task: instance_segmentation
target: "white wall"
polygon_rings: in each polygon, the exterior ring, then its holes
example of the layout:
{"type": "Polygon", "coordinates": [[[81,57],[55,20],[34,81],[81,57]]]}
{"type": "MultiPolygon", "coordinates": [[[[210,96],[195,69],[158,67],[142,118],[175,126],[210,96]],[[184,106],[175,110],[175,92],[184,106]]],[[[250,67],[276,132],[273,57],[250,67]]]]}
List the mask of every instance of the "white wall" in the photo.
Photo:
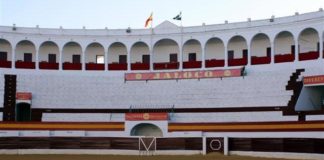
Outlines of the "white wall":
{"type": "Polygon", "coordinates": [[[282,115],[282,111],[271,111],[267,112],[229,112],[223,113],[225,112],[215,113],[178,113],[170,114],[171,122],[181,123],[200,122],[206,123],[211,122],[255,122],[276,121],[294,121],[298,120],[298,116],[284,116],[282,115]]]}
{"type": "Polygon", "coordinates": [[[94,43],[90,45],[86,48],[85,57],[85,62],[87,63],[91,62],[96,63],[96,57],[97,55],[104,56],[105,52],[104,54],[104,49],[100,44],[94,43]]]}
{"type": "Polygon", "coordinates": [[[10,61],[11,61],[12,53],[12,48],[10,44],[11,43],[6,42],[8,41],[2,40],[0,38],[0,51],[5,52],[7,52],[7,60],[10,61]]]}
{"type": "Polygon", "coordinates": [[[318,32],[312,29],[307,29],[303,31],[299,37],[298,41],[299,43],[299,49],[300,53],[302,53],[310,51],[317,51],[317,44],[319,41],[319,37],[318,32]]]}
{"type": "Polygon", "coordinates": [[[228,51],[233,50],[234,52],[234,58],[242,58],[243,56],[243,51],[244,49],[248,49],[246,41],[243,37],[238,36],[231,38],[231,39],[228,44],[228,51]]]}
{"type": "Polygon", "coordinates": [[[45,43],[40,47],[39,52],[39,62],[44,61],[48,62],[48,54],[56,54],[56,61],[58,64],[59,60],[59,52],[60,52],[58,47],[57,45],[53,43],[47,43],[49,42],[45,43]]]}
{"type": "Polygon", "coordinates": [[[183,47],[183,62],[188,61],[189,58],[188,57],[189,53],[196,53],[196,59],[197,61],[201,61],[202,59],[202,48],[200,43],[196,40],[190,40],[186,42],[183,47]]]}
{"type": "Polygon", "coordinates": [[[211,39],[207,42],[205,50],[205,58],[206,60],[211,59],[225,59],[225,50],[224,43],[219,39],[211,39]]]}
{"type": "Polygon", "coordinates": [[[42,117],[42,121],[49,122],[121,122],[125,120],[125,115],[121,113],[43,113],[42,117]]]}
{"type": "Polygon", "coordinates": [[[148,46],[144,43],[140,42],[132,46],[130,53],[131,59],[131,63],[140,62],[142,62],[142,55],[149,55],[150,53],[148,46]]]}
{"type": "Polygon", "coordinates": [[[125,45],[121,43],[115,43],[111,45],[108,50],[108,63],[117,62],[119,62],[119,55],[127,55],[127,49],[125,45]]]}
{"type": "Polygon", "coordinates": [[[169,40],[163,40],[159,42],[154,46],[153,57],[153,62],[169,62],[169,54],[172,53],[177,53],[178,55],[178,61],[180,61],[180,53],[178,45],[177,46],[176,42],[169,40]]]}
{"type": "Polygon", "coordinates": [[[23,62],[24,58],[24,53],[32,53],[32,61],[35,62],[36,52],[35,46],[30,42],[28,41],[23,41],[19,43],[18,44],[16,47],[16,52],[15,56],[16,56],[15,60],[17,61],[18,60],[22,60],[23,62]]]}
{"type": "Polygon", "coordinates": [[[82,49],[80,45],[75,43],[69,43],[63,47],[63,56],[62,60],[63,64],[65,62],[72,62],[72,55],[80,55],[81,59],[80,58],[80,62],[82,58],[82,49]]]}
{"type": "Polygon", "coordinates": [[[252,41],[251,44],[251,53],[250,51],[251,56],[259,56],[257,57],[266,56],[267,54],[267,48],[270,47],[271,47],[270,41],[268,37],[267,36],[263,34],[258,34],[260,35],[255,36],[252,41]]]}
{"type": "Polygon", "coordinates": [[[124,72],[114,76],[109,76],[105,74],[93,75],[89,73],[82,75],[76,74],[79,72],[68,72],[65,74],[60,73],[54,74],[39,72],[28,73],[24,72],[17,75],[17,91],[23,91],[32,92],[33,96],[33,102],[32,107],[37,108],[120,108],[128,109],[131,105],[142,105],[153,106],[167,104],[180,108],[213,107],[241,107],[264,106],[286,106],[293,92],[284,90],[286,85],[293,70],[284,70],[271,73],[262,70],[256,74],[249,73],[249,76],[243,77],[218,79],[220,78],[210,79],[202,79],[199,81],[195,79],[189,80],[181,80],[177,81],[173,80],[159,80],[146,82],[144,81],[132,81],[124,82],[124,72]]]}
{"type": "MultiPolygon", "coordinates": [[[[294,39],[292,35],[290,34],[292,33],[287,32],[283,32],[279,34],[276,38],[274,42],[275,52],[273,53],[278,54],[286,54],[291,53],[291,45],[294,45],[294,39]]],[[[296,47],[295,49],[297,49],[296,47]]]]}

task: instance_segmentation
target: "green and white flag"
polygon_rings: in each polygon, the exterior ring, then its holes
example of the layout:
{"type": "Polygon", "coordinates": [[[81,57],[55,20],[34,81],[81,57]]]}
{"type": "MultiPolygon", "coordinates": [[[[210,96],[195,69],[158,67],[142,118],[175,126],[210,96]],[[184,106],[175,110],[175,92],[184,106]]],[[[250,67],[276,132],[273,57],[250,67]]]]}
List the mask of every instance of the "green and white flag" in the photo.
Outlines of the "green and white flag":
{"type": "Polygon", "coordinates": [[[182,13],[181,11],[178,15],[173,18],[175,20],[182,20],[182,13]]]}

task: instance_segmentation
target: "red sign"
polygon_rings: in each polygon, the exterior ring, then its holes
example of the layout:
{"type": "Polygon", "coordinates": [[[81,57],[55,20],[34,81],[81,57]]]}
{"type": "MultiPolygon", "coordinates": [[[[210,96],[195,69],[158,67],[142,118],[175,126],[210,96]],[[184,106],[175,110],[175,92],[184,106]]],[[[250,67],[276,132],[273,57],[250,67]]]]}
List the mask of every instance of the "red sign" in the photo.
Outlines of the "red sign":
{"type": "Polygon", "coordinates": [[[29,92],[17,92],[16,95],[16,100],[31,100],[32,96],[33,95],[29,92]]]}
{"type": "Polygon", "coordinates": [[[316,76],[310,76],[304,77],[303,81],[304,85],[309,85],[320,84],[324,84],[324,75],[318,75],[316,76]]]}
{"type": "Polygon", "coordinates": [[[168,114],[166,113],[126,113],[125,115],[125,119],[128,121],[134,121],[151,120],[167,120],[168,118],[168,114]]]}
{"type": "Polygon", "coordinates": [[[188,71],[168,72],[163,72],[143,73],[126,73],[125,76],[125,80],[159,80],[178,79],[191,79],[210,78],[230,77],[236,77],[241,76],[241,74],[242,68],[238,69],[234,69],[220,70],[216,70],[196,71],[188,71]]]}

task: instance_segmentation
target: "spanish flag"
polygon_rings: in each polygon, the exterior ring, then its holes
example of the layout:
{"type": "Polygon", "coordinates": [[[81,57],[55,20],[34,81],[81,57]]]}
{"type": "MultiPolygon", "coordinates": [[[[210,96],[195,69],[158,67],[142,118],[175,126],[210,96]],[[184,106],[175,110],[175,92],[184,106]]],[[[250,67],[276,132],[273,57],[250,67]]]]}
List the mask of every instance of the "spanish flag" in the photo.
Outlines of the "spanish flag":
{"type": "MultiPolygon", "coordinates": [[[[151,21],[151,24],[153,20],[153,11],[150,16],[148,18],[145,23],[145,27],[147,27],[151,21]]],[[[152,23],[151,25],[152,27],[152,23]]]]}

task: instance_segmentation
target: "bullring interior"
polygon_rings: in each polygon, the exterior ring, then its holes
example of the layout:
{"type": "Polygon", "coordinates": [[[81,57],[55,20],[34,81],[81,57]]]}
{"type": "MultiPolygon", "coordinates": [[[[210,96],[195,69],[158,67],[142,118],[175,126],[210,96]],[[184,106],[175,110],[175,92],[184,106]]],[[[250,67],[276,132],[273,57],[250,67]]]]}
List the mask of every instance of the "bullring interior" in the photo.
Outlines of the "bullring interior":
{"type": "Polygon", "coordinates": [[[240,154],[257,153],[268,155],[275,152],[288,153],[284,156],[300,153],[311,156],[323,156],[324,152],[324,48],[324,11],[320,11],[284,17],[273,17],[265,20],[187,27],[180,27],[168,21],[164,22],[152,29],[111,30],[107,29],[90,30],[86,29],[63,29],[29,28],[17,26],[0,26],[0,111],[0,150],[4,152],[12,150],[23,150],[27,153],[33,153],[37,150],[60,153],[69,149],[76,149],[83,153],[91,153],[97,150],[104,150],[106,154],[126,151],[130,154],[136,154],[140,151],[154,151],[155,155],[176,151],[180,154],[220,152],[226,154],[240,154]]]}

